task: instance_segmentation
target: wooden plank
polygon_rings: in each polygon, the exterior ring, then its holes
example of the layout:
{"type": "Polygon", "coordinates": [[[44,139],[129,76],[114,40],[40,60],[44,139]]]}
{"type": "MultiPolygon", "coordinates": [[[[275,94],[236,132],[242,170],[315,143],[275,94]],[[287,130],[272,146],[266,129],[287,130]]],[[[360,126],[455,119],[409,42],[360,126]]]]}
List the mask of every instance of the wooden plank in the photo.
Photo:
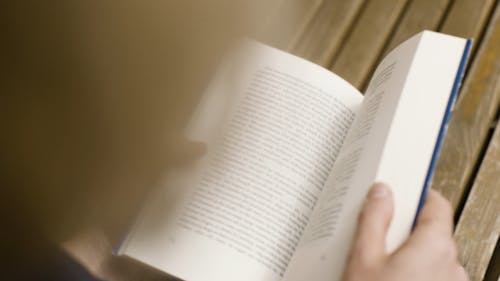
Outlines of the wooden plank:
{"type": "MultiPolygon", "coordinates": [[[[418,1],[409,1],[408,5],[399,23],[397,28],[387,44],[378,60],[382,59],[386,54],[396,46],[413,35],[425,29],[434,30],[441,29],[441,32],[468,38],[471,37],[478,38],[485,24],[489,14],[493,6],[493,0],[481,0],[477,1],[463,0],[452,1],[450,0],[420,0],[418,1]],[[446,16],[445,21],[443,21],[443,16],[446,16]],[[439,26],[443,22],[443,26],[439,26]]],[[[368,73],[360,87],[362,90],[366,87],[370,77],[374,70],[376,65],[374,64],[368,73]]],[[[477,43],[474,47],[478,47],[477,43]]]]}
{"type": "Polygon", "coordinates": [[[424,30],[437,30],[442,19],[451,1],[452,0],[420,0],[418,1],[410,1],[401,20],[400,21],[396,30],[392,36],[384,51],[384,56],[395,47],[412,36],[424,30]]]}
{"type": "Polygon", "coordinates": [[[363,3],[363,0],[339,1],[341,0],[324,0],[311,21],[304,30],[302,36],[297,37],[297,41],[292,43],[291,52],[297,55],[324,66],[329,64],[333,55],[338,49],[342,42],[363,3]]]}
{"type": "Polygon", "coordinates": [[[494,7],[495,0],[455,0],[448,15],[442,26],[441,31],[442,32],[461,37],[479,39],[479,36],[484,29],[489,15],[494,7]]]}
{"type": "Polygon", "coordinates": [[[395,0],[372,0],[367,2],[341,50],[334,60],[331,66],[332,71],[344,78],[356,87],[360,88],[378,59],[385,45],[386,41],[392,32],[393,28],[402,12],[407,1],[395,0]]]}
{"type": "Polygon", "coordinates": [[[497,242],[493,255],[489,263],[487,271],[484,278],[484,281],[499,281],[500,279],[500,238],[497,242]]]}
{"type": "Polygon", "coordinates": [[[490,260],[500,235],[500,134],[500,127],[497,127],[496,131],[490,143],[471,192],[457,226],[455,234],[459,249],[459,258],[469,275],[472,281],[477,280],[483,280],[485,274],[490,260]]]}
{"type": "MultiPolygon", "coordinates": [[[[381,60],[393,49],[398,45],[409,38],[423,30],[437,30],[452,0],[421,0],[419,1],[409,1],[408,5],[405,10],[403,15],[397,26],[397,28],[392,35],[385,46],[381,56],[378,59],[381,60]]],[[[377,65],[373,65],[368,75],[367,79],[365,79],[360,89],[364,90],[368,85],[368,83],[377,65]]]]}
{"type": "MultiPolygon", "coordinates": [[[[433,179],[432,187],[440,191],[445,197],[449,199],[455,209],[459,206],[462,197],[470,179],[471,174],[478,160],[478,156],[484,145],[485,139],[498,107],[500,99],[500,8],[497,6],[489,27],[470,70],[457,103],[444,141],[441,155],[438,161],[436,172],[433,179]]],[[[475,21],[485,21],[481,19],[471,19],[464,22],[464,31],[456,35],[467,36],[476,36],[481,31],[472,27],[476,26],[475,21]]],[[[458,28],[446,28],[446,24],[442,31],[451,31],[458,28]]],[[[457,15],[459,12],[452,12],[451,14],[457,15]]],[[[484,12],[481,17],[485,17],[484,12]]]]}
{"type": "MultiPolygon", "coordinates": [[[[279,4],[275,6],[274,11],[270,13],[270,19],[263,25],[263,29],[256,39],[283,50],[288,50],[292,47],[292,43],[303,33],[306,26],[312,19],[314,15],[319,8],[323,0],[282,0],[279,4]]],[[[269,4],[266,1],[266,6],[269,4]]],[[[268,6],[266,10],[270,9],[268,6]]]]}

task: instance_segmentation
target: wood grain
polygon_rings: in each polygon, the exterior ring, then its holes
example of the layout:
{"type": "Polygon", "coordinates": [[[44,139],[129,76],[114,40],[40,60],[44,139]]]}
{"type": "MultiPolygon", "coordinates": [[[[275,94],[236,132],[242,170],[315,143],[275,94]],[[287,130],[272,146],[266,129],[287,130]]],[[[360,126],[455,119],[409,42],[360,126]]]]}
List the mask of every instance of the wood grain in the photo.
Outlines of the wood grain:
{"type": "Polygon", "coordinates": [[[493,255],[493,256],[490,261],[488,268],[483,280],[486,281],[499,281],[500,279],[500,237],[497,241],[493,255]]]}
{"type": "Polygon", "coordinates": [[[342,48],[330,66],[331,70],[349,82],[359,89],[368,76],[374,64],[376,64],[379,57],[392,30],[404,8],[406,1],[396,0],[372,0],[367,2],[353,28],[343,45],[342,48]]]}
{"type": "Polygon", "coordinates": [[[459,258],[468,273],[472,281],[476,281],[483,280],[485,274],[500,234],[500,127],[497,127],[496,131],[490,143],[471,192],[457,226],[455,234],[459,248],[459,258]]]}
{"type": "MultiPolygon", "coordinates": [[[[460,37],[473,38],[477,41],[479,38],[482,31],[485,30],[485,26],[487,23],[488,16],[494,8],[495,0],[455,0],[440,30],[442,32],[460,37]]],[[[477,47],[477,44],[472,47],[477,47]]]]}
{"type": "Polygon", "coordinates": [[[281,0],[281,2],[274,10],[271,14],[270,19],[264,26],[264,27],[257,39],[265,43],[287,51],[291,49],[292,45],[303,32],[305,28],[310,22],[324,0],[293,0],[285,1],[281,0]]]}
{"type": "MultiPolygon", "coordinates": [[[[472,173],[478,160],[480,152],[485,144],[488,131],[497,111],[500,99],[500,8],[497,7],[481,46],[469,72],[457,103],[446,135],[434,178],[431,186],[439,191],[450,200],[454,208],[458,207],[469,182],[472,173]]],[[[472,19],[459,24],[464,24],[464,30],[460,35],[469,37],[475,35],[465,32],[473,32],[477,35],[481,31],[468,26],[468,22],[472,26],[477,26],[472,19]]],[[[484,19],[475,19],[480,22],[484,19]]]]}
{"type": "Polygon", "coordinates": [[[324,0],[314,16],[304,30],[302,36],[299,36],[296,41],[292,43],[291,52],[302,57],[321,65],[326,66],[330,63],[331,59],[341,44],[356,16],[363,3],[363,0],[337,1],[339,0],[324,0]]]}
{"type": "MultiPolygon", "coordinates": [[[[450,0],[422,0],[418,1],[409,1],[399,22],[396,29],[386,43],[382,52],[378,59],[381,60],[394,48],[401,43],[414,35],[424,30],[437,30],[441,22],[445,16],[449,6],[452,1],[450,0]]],[[[369,71],[367,76],[360,87],[363,90],[365,90],[376,67],[375,63],[369,71]]]]}
{"type": "Polygon", "coordinates": [[[424,30],[437,30],[442,19],[446,12],[451,0],[420,0],[418,1],[410,1],[395,31],[387,43],[383,53],[386,54],[398,45],[412,36],[424,30]]]}

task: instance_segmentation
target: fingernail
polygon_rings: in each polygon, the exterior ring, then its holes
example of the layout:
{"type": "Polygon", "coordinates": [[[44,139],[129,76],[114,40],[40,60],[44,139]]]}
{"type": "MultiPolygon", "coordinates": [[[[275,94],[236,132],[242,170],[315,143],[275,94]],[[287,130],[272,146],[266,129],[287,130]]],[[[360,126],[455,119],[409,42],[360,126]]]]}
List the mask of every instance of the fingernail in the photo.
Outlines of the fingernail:
{"type": "Polygon", "coordinates": [[[387,185],[380,183],[376,183],[378,184],[374,184],[369,192],[368,197],[370,199],[377,199],[386,197],[389,193],[389,189],[387,185]]]}

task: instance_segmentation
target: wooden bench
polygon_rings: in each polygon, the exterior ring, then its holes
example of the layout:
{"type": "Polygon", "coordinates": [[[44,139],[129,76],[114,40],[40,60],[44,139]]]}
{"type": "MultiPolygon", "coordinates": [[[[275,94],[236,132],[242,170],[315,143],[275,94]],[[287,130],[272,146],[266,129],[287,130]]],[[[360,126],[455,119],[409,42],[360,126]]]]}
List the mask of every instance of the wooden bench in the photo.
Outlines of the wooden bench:
{"type": "MultiPolygon", "coordinates": [[[[387,52],[407,38],[424,29],[434,30],[450,34],[474,39],[474,47],[468,70],[448,130],[433,181],[432,186],[450,200],[455,211],[457,225],[455,234],[459,247],[459,257],[473,281],[486,280],[499,280],[500,188],[500,127],[498,120],[500,105],[500,4],[493,0],[351,0],[281,0],[277,5],[280,14],[287,14],[286,18],[276,17],[270,24],[269,33],[260,35],[263,41],[317,63],[335,72],[363,91],[375,67],[387,52]]],[[[113,280],[165,280],[155,272],[140,266],[123,265],[120,260],[107,259],[109,247],[98,235],[90,234],[80,239],[87,242],[72,246],[83,253],[82,260],[105,276],[111,276],[113,280]]]]}
{"type": "Polygon", "coordinates": [[[393,47],[423,29],[428,29],[468,38],[474,38],[474,48],[469,68],[445,140],[432,185],[450,200],[455,210],[457,226],[455,234],[459,247],[459,256],[472,280],[498,279],[499,261],[492,259],[496,246],[498,252],[500,225],[500,126],[498,120],[500,105],[500,5],[494,0],[426,0],[412,1],[388,0],[344,1],[324,0],[319,6],[315,6],[316,12],[307,21],[307,27],[302,30],[300,37],[289,45],[278,46],[327,67],[359,88],[364,89],[375,66],[393,47]]]}

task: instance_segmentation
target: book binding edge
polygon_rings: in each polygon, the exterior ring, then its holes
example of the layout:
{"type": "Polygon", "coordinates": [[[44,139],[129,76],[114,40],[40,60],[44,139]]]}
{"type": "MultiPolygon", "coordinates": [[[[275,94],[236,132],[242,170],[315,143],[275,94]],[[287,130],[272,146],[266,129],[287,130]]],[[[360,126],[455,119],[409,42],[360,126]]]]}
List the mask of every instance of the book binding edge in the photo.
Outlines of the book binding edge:
{"type": "Polygon", "coordinates": [[[425,202],[431,181],[433,177],[437,162],[442,146],[443,142],[452,113],[463,79],[470,54],[473,40],[471,39],[467,39],[464,50],[457,72],[450,96],[443,118],[434,150],[421,194],[418,205],[417,211],[413,221],[412,230],[416,227],[417,221],[425,202]]]}

